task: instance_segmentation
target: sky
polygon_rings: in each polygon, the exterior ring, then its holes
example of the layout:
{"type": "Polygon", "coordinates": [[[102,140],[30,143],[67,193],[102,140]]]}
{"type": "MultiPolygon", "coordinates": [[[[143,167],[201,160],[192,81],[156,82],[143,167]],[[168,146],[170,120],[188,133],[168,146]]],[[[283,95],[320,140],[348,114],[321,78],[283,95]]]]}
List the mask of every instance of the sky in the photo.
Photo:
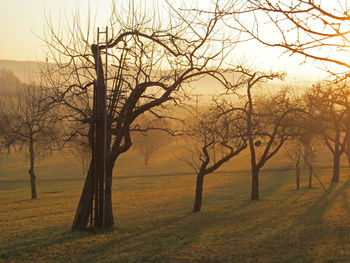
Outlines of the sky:
{"type": "MultiPolygon", "coordinates": [[[[87,0],[0,0],[0,21],[1,25],[0,30],[1,39],[0,44],[0,59],[34,61],[44,61],[46,56],[44,50],[44,42],[40,39],[44,34],[47,17],[51,17],[52,21],[56,23],[70,17],[78,10],[82,21],[86,18],[90,10],[94,10],[94,15],[96,18],[96,25],[102,27],[106,26],[109,12],[112,5],[112,0],[95,0],[91,1],[87,0]]],[[[235,54],[238,58],[247,60],[257,68],[270,69],[289,72],[287,77],[291,80],[296,79],[304,80],[309,79],[319,79],[323,77],[322,71],[315,68],[315,65],[309,64],[302,64],[303,59],[295,57],[285,56],[280,57],[280,51],[274,49],[263,47],[253,43],[249,43],[244,46],[244,50],[240,51],[235,54]]],[[[205,6],[210,0],[201,0],[201,7],[205,6]]],[[[152,1],[157,3],[157,0],[152,1]]]]}
{"type": "Polygon", "coordinates": [[[0,30],[1,39],[0,44],[0,59],[21,60],[45,60],[45,54],[43,51],[44,44],[40,39],[43,35],[47,18],[51,17],[54,22],[57,22],[66,15],[70,17],[77,9],[81,13],[83,17],[87,15],[89,7],[93,10],[99,9],[101,14],[111,6],[111,1],[107,0],[96,0],[92,1],[84,0],[0,0],[0,21],[1,25],[0,30]]]}

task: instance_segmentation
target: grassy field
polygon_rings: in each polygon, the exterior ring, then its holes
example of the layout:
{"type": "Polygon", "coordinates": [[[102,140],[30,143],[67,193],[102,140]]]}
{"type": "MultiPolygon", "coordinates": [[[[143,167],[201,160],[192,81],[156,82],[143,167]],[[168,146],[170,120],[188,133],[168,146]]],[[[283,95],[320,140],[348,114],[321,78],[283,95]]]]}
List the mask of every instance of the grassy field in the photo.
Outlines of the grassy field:
{"type": "MultiPolygon", "coordinates": [[[[250,174],[246,171],[233,171],[231,166],[225,167],[221,173],[206,176],[202,213],[192,213],[195,178],[191,171],[163,150],[154,157],[149,168],[144,168],[142,158],[134,152],[125,156],[118,163],[113,185],[113,204],[115,219],[115,227],[108,232],[71,232],[70,228],[81,192],[84,179],[78,163],[67,157],[55,156],[40,163],[37,173],[38,200],[30,200],[29,180],[26,167],[22,157],[16,153],[0,162],[0,262],[350,262],[350,171],[347,167],[342,170],[341,182],[337,184],[329,184],[332,170],[326,167],[315,169],[328,190],[323,190],[315,179],[313,189],[307,189],[306,170],[302,175],[302,189],[295,191],[294,174],[291,169],[267,169],[261,173],[261,201],[250,201],[250,174]]],[[[242,169],[237,163],[234,167],[242,169]]]]}

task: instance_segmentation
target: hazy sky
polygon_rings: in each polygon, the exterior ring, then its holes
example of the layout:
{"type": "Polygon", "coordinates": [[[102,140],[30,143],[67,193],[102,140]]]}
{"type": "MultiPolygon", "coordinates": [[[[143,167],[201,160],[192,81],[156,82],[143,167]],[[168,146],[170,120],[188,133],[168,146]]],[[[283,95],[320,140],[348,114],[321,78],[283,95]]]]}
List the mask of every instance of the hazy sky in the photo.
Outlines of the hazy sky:
{"type": "Polygon", "coordinates": [[[87,15],[89,6],[92,11],[98,9],[100,14],[111,6],[111,0],[96,0],[92,1],[86,0],[0,0],[0,21],[1,25],[0,30],[1,37],[0,46],[0,59],[23,60],[44,60],[46,55],[42,52],[44,43],[35,35],[43,36],[46,18],[51,16],[53,21],[57,22],[64,15],[71,16],[79,7],[79,11],[83,16],[87,15]]]}
{"type": "MultiPolygon", "coordinates": [[[[53,22],[57,22],[61,19],[72,16],[78,10],[83,21],[90,10],[94,10],[96,17],[96,25],[101,27],[106,25],[107,20],[112,0],[95,0],[91,1],[87,0],[0,0],[0,21],[1,25],[0,30],[1,37],[0,46],[0,59],[21,60],[45,60],[45,54],[43,51],[43,43],[38,36],[43,36],[46,18],[50,16],[53,22]]],[[[279,51],[265,48],[252,43],[245,46],[246,51],[238,53],[241,57],[249,60],[257,68],[265,67],[264,69],[284,70],[290,72],[289,78],[301,78],[306,79],[312,75],[316,79],[320,71],[314,69],[314,65],[300,65],[303,59],[286,56],[279,58],[279,51]],[[307,76],[304,72],[308,72],[307,76]]]]}

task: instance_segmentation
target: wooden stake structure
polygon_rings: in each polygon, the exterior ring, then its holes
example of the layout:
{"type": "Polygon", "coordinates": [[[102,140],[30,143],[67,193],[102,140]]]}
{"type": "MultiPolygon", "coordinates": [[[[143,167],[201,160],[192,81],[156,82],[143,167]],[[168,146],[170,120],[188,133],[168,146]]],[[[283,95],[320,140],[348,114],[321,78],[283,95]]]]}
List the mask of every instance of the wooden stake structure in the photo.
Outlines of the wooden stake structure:
{"type": "Polygon", "coordinates": [[[91,226],[104,228],[105,224],[105,218],[106,180],[107,156],[107,96],[108,52],[108,26],[102,33],[98,27],[97,29],[97,45],[93,48],[94,58],[95,58],[96,82],[94,87],[93,102],[93,136],[92,159],[92,169],[93,177],[92,175],[91,185],[93,193],[91,202],[90,221],[91,226]],[[105,45],[106,43],[105,58],[105,70],[103,70],[102,60],[100,52],[100,34],[105,34],[106,38],[105,45]]]}

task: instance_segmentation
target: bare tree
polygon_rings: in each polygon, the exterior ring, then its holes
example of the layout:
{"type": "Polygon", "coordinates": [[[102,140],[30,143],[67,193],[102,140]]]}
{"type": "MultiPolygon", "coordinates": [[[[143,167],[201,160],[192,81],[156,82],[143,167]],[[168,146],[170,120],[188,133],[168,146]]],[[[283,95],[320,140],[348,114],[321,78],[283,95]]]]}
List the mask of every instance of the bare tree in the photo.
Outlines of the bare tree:
{"type": "Polygon", "coordinates": [[[167,145],[171,142],[171,134],[166,131],[171,131],[168,126],[166,121],[163,119],[156,118],[152,120],[148,117],[144,116],[138,120],[137,123],[142,130],[138,129],[138,131],[132,133],[131,136],[133,143],[133,147],[144,156],[144,164],[147,168],[150,159],[153,154],[158,150],[163,147],[167,145]]]}
{"type": "Polygon", "coordinates": [[[340,164],[340,159],[345,150],[346,140],[347,139],[346,124],[347,119],[346,116],[349,106],[348,102],[349,96],[349,90],[345,82],[340,82],[336,84],[323,84],[319,83],[312,88],[308,93],[311,102],[316,109],[314,117],[319,121],[319,128],[326,145],[333,155],[333,171],[332,182],[339,182],[340,164]]]}
{"type": "MultiPolygon", "coordinates": [[[[344,122],[344,126],[347,134],[349,134],[350,132],[350,108],[347,110],[344,122]]],[[[349,168],[350,166],[350,136],[347,136],[346,139],[345,148],[345,152],[348,162],[349,168]]]]}
{"type": "MultiPolygon", "coordinates": [[[[3,157],[8,152],[7,137],[7,132],[5,124],[5,120],[3,118],[2,114],[0,114],[0,161],[3,157]]],[[[0,111],[1,113],[1,109],[0,111]]]]}
{"type": "Polygon", "coordinates": [[[245,149],[247,145],[244,132],[244,128],[240,127],[238,120],[240,116],[230,112],[230,114],[223,112],[221,108],[215,106],[201,114],[196,111],[196,117],[187,120],[185,141],[187,150],[191,157],[186,156],[180,159],[193,168],[197,176],[196,179],[195,198],[193,212],[198,212],[201,210],[203,193],[204,177],[208,174],[212,173],[221,167],[225,163],[245,149]]]}
{"type": "Polygon", "coordinates": [[[10,150],[11,143],[12,144],[13,144],[14,140],[10,135],[8,131],[8,128],[6,124],[6,118],[4,114],[4,106],[5,106],[4,102],[6,102],[7,96],[11,93],[20,85],[20,81],[12,72],[5,69],[1,69],[0,72],[0,128],[0,158],[6,155],[10,150]]]}
{"type": "Polygon", "coordinates": [[[91,148],[86,137],[84,136],[79,135],[75,135],[69,142],[68,146],[70,150],[70,153],[80,162],[83,175],[87,173],[91,156],[91,148]]]}
{"type": "Polygon", "coordinates": [[[304,146],[302,142],[297,138],[294,138],[296,139],[290,141],[285,147],[287,156],[294,162],[295,166],[296,186],[296,190],[300,190],[300,182],[301,168],[301,164],[304,158],[304,146]]]}
{"type": "Polygon", "coordinates": [[[59,127],[57,126],[59,119],[57,113],[48,99],[49,96],[44,86],[33,84],[22,84],[16,87],[13,92],[8,94],[1,102],[1,112],[3,123],[6,127],[7,139],[7,145],[16,144],[18,149],[26,152],[29,157],[29,170],[31,189],[31,195],[32,199],[37,198],[35,166],[35,162],[39,156],[43,156],[54,147],[56,146],[58,141],[59,127]]]}
{"type": "MultiPolygon", "coordinates": [[[[251,197],[252,200],[259,200],[259,174],[260,170],[266,163],[270,159],[278,152],[289,137],[297,132],[292,124],[292,119],[296,119],[301,110],[297,103],[291,99],[287,89],[283,89],[268,97],[262,95],[254,92],[253,88],[259,87],[262,82],[276,78],[283,78],[284,74],[275,73],[265,74],[267,73],[256,72],[240,67],[234,70],[240,74],[239,85],[243,84],[245,91],[241,97],[241,108],[242,119],[245,123],[246,130],[246,134],[250,151],[251,159],[252,178],[251,197]]],[[[227,112],[238,107],[229,103],[224,107],[227,107],[227,112]]],[[[228,93],[232,88],[228,86],[228,93]]]]}
{"type": "MultiPolygon", "coordinates": [[[[130,6],[118,15],[117,11],[123,10],[118,7],[111,19],[110,37],[105,45],[89,44],[95,41],[91,37],[91,28],[85,31],[81,27],[78,20],[65,31],[68,35],[60,35],[60,31],[55,31],[53,26],[49,26],[46,42],[48,47],[52,52],[52,58],[56,63],[56,67],[48,67],[45,75],[56,92],[56,100],[66,106],[71,111],[67,116],[70,120],[84,123],[90,127],[87,135],[92,149],[97,145],[101,145],[106,137],[106,155],[100,154],[93,155],[91,159],[103,157],[96,162],[91,162],[72,228],[73,230],[85,228],[90,217],[92,226],[107,228],[113,226],[112,193],[112,174],[115,163],[119,156],[129,150],[132,144],[130,132],[135,126],[137,118],[146,112],[161,117],[159,110],[179,103],[186,83],[206,74],[214,74],[218,71],[214,66],[221,63],[226,46],[225,39],[218,41],[212,41],[214,34],[221,35],[215,29],[222,15],[218,12],[200,20],[193,16],[185,17],[174,8],[167,18],[158,19],[156,14],[146,14],[144,10],[137,11],[131,1],[130,6]],[[91,117],[96,109],[92,103],[93,89],[100,98],[106,96],[106,108],[102,105],[101,109],[107,111],[106,126],[106,132],[101,132],[100,127],[104,126],[102,122],[97,122],[91,117]],[[99,196],[94,196],[95,182],[94,174],[101,178],[101,168],[106,159],[106,183],[104,192],[100,191],[99,196]],[[107,51],[108,57],[108,73],[102,65],[102,57],[107,51]],[[106,86],[107,94],[102,93],[106,86]]],[[[96,112],[100,117],[102,112],[96,112]]]]}
{"type": "Polygon", "coordinates": [[[15,90],[16,87],[20,85],[20,81],[16,75],[11,71],[4,69],[0,69],[0,96],[7,96],[9,92],[10,93],[15,90]]]}

